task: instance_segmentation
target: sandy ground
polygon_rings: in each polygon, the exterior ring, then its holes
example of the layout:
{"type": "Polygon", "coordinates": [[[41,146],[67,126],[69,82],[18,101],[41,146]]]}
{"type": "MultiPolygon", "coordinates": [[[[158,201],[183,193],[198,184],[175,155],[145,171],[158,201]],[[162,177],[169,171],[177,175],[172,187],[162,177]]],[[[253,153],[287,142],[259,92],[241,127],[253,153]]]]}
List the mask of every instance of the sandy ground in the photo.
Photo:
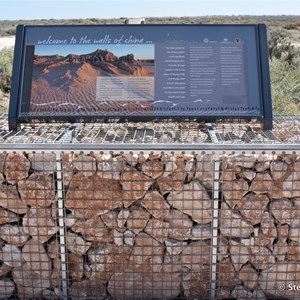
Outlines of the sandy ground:
{"type": "Polygon", "coordinates": [[[15,42],[15,36],[12,36],[8,37],[1,37],[0,40],[0,50],[4,48],[5,47],[7,47],[14,46],[15,42]]]}
{"type": "Polygon", "coordinates": [[[300,48],[300,42],[292,42],[292,46],[293,45],[298,48],[300,48]]]}

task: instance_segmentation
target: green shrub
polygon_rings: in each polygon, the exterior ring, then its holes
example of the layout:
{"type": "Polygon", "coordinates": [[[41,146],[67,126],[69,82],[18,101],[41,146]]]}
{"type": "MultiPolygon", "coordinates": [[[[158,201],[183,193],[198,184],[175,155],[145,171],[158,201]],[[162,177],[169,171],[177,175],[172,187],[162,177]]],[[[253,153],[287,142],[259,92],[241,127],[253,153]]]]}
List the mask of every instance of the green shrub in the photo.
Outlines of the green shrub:
{"type": "Polygon", "coordinates": [[[296,20],[298,21],[291,22],[284,26],[285,29],[291,30],[295,29],[296,30],[300,30],[300,20],[296,20]]]}
{"type": "Polygon", "coordinates": [[[271,86],[272,92],[273,112],[276,114],[290,114],[288,115],[300,114],[300,68],[291,66],[285,61],[274,59],[270,63],[271,86]]]}
{"type": "Polygon", "coordinates": [[[13,61],[13,47],[7,47],[0,50],[0,88],[3,92],[7,92],[10,90],[11,86],[12,67],[13,61]]]}

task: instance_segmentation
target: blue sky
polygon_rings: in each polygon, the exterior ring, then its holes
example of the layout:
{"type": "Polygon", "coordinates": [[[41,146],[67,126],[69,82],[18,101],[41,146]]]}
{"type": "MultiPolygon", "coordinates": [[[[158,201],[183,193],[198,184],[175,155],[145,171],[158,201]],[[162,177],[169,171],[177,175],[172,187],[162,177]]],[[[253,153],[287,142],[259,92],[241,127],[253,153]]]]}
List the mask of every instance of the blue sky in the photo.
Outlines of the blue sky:
{"type": "Polygon", "coordinates": [[[65,56],[69,54],[87,54],[95,51],[97,48],[105,50],[106,49],[114,54],[118,57],[133,53],[136,59],[154,59],[154,44],[146,45],[148,44],[138,45],[117,45],[107,44],[109,45],[104,44],[98,45],[94,44],[92,45],[66,45],[62,46],[52,45],[42,46],[44,45],[35,46],[35,54],[40,55],[53,55],[57,54],[65,56]]]}
{"type": "Polygon", "coordinates": [[[234,0],[230,1],[224,0],[150,0],[108,0],[51,0],[27,0],[0,0],[0,20],[17,20],[24,19],[28,20],[37,19],[49,19],[94,18],[109,18],[132,17],[136,16],[145,17],[158,16],[156,17],[171,16],[177,17],[186,16],[225,15],[300,15],[300,0],[234,0]]]}

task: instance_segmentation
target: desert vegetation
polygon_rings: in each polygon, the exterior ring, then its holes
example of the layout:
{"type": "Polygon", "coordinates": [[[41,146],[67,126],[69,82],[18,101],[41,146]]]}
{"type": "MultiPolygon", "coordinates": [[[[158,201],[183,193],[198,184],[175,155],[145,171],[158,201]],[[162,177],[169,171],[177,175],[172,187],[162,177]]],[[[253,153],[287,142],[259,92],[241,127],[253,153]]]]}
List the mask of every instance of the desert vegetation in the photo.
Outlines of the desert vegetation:
{"type": "MultiPolygon", "coordinates": [[[[173,17],[165,18],[147,18],[145,23],[152,24],[231,24],[242,23],[246,24],[265,23],[268,29],[268,36],[270,65],[272,96],[274,113],[279,114],[300,114],[300,25],[299,18],[295,16],[238,16],[234,17],[230,16],[223,16],[221,17],[183,17],[177,18],[173,17]]],[[[58,20],[53,19],[47,20],[33,20],[27,21],[23,20],[13,21],[0,21],[0,37],[11,36],[15,34],[17,24],[28,24],[37,25],[58,24],[62,25],[67,24],[123,24],[126,18],[112,19],[107,19],[91,18],[89,19],[80,19],[58,20]]],[[[13,47],[0,49],[0,112],[7,112],[8,102],[11,85],[11,79],[13,55],[13,47]]]]}

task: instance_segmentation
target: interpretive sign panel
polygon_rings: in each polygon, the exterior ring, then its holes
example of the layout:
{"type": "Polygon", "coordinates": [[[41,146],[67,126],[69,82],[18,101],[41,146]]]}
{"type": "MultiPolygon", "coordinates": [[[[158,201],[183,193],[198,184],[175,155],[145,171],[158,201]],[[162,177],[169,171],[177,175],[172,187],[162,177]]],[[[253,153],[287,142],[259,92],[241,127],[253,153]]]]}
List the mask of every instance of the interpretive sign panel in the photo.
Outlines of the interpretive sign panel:
{"type": "Polygon", "coordinates": [[[18,122],[31,119],[64,119],[72,121],[114,117],[129,118],[186,117],[196,117],[204,119],[225,118],[258,118],[268,122],[272,119],[266,34],[265,25],[105,25],[89,26],[18,26],[14,63],[12,92],[9,118],[12,129],[18,122]]]}

